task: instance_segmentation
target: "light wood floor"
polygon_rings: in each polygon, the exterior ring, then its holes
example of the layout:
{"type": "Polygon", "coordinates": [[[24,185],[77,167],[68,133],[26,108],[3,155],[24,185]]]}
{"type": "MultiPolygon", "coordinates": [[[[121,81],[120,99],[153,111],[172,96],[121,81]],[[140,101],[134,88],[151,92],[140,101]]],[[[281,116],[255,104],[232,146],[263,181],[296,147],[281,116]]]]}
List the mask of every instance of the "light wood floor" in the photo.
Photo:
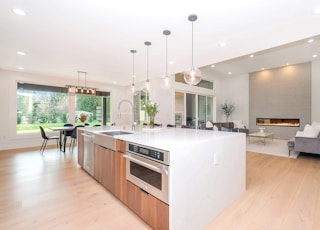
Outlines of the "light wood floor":
{"type": "MultiPolygon", "coordinates": [[[[150,229],[147,225],[80,168],[76,165],[76,153],[60,153],[53,149],[46,149],[42,157],[37,149],[24,149],[22,150],[0,151],[0,229],[88,229],[92,230],[113,229],[150,229]]],[[[271,229],[292,230],[299,229],[303,230],[320,229],[320,156],[303,154],[297,159],[292,159],[248,152],[247,157],[247,191],[217,218],[210,223],[207,229],[219,229],[223,230],[230,229],[271,229]]]]}

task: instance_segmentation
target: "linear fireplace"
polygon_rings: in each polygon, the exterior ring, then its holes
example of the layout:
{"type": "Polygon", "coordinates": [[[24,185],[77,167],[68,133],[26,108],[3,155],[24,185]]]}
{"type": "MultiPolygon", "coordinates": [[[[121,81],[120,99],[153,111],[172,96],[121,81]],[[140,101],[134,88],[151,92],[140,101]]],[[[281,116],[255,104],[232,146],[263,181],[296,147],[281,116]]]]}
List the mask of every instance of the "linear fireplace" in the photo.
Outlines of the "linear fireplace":
{"type": "Polygon", "coordinates": [[[294,118],[256,118],[256,125],[259,126],[278,126],[295,127],[300,127],[300,119],[294,118]]]}

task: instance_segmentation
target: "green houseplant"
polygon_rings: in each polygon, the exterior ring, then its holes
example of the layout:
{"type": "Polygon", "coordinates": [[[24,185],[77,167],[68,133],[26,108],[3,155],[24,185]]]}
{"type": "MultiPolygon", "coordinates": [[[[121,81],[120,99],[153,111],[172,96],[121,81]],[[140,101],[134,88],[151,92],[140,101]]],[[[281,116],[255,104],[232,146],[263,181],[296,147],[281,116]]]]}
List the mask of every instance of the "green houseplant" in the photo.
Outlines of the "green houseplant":
{"type": "Polygon", "coordinates": [[[156,115],[159,111],[158,109],[159,105],[160,104],[154,103],[152,102],[148,100],[149,101],[145,101],[144,104],[145,110],[150,119],[150,123],[149,124],[150,128],[154,128],[154,119],[156,115]]]}
{"type": "Polygon", "coordinates": [[[222,109],[224,114],[225,114],[227,118],[227,123],[228,121],[228,119],[229,117],[235,109],[235,105],[232,103],[225,102],[225,104],[224,102],[221,106],[221,110],[222,109]]]}

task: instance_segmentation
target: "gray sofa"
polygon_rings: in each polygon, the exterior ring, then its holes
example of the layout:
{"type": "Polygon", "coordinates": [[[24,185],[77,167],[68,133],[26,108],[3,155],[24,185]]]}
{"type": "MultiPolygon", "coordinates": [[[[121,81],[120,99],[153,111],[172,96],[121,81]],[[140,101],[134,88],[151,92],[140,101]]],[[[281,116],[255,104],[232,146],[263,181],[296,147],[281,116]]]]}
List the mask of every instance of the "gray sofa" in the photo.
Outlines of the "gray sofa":
{"type": "Polygon", "coordinates": [[[289,140],[287,144],[288,145],[289,153],[289,157],[291,151],[301,152],[308,153],[316,154],[320,154],[320,132],[318,136],[319,137],[314,138],[304,137],[294,137],[289,140]]]}
{"type": "MultiPolygon", "coordinates": [[[[245,128],[234,128],[234,123],[232,122],[215,122],[209,121],[213,124],[212,125],[217,127],[219,131],[236,132],[240,132],[248,134],[249,132],[249,128],[248,130],[245,126],[245,128]]],[[[208,129],[213,130],[213,128],[205,128],[208,129]]]]}

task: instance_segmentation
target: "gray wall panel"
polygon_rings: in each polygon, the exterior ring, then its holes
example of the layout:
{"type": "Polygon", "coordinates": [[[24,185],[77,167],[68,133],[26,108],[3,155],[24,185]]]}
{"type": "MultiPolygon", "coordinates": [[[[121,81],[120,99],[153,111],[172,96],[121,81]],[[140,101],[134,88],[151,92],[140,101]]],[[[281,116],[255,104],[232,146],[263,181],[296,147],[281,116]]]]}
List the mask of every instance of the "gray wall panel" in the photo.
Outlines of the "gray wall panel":
{"type": "Polygon", "coordinates": [[[305,124],[311,123],[311,62],[300,64],[258,72],[250,73],[249,78],[249,114],[250,132],[258,131],[258,127],[256,125],[256,118],[300,118],[300,127],[290,127],[268,126],[264,126],[267,132],[273,132],[275,138],[288,139],[295,136],[297,130],[303,130],[305,124]]]}

